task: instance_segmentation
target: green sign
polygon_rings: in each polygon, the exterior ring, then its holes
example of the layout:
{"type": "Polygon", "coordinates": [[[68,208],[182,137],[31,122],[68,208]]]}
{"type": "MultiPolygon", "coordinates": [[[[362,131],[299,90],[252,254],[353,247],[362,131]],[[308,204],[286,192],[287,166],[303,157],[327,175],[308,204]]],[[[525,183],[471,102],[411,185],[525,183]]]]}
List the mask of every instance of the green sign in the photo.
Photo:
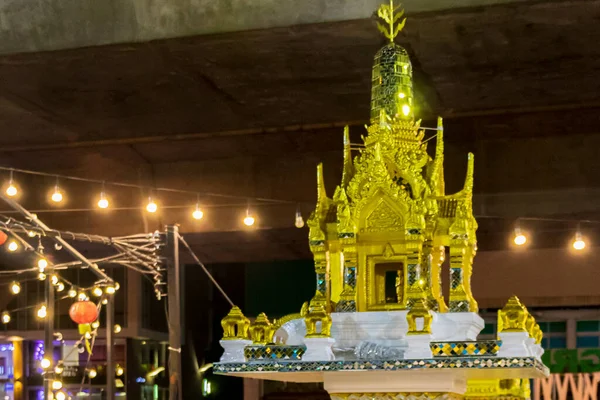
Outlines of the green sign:
{"type": "Polygon", "coordinates": [[[551,373],[590,373],[600,371],[600,349],[554,349],[552,350],[547,350],[542,357],[543,363],[549,367],[551,373]]]}

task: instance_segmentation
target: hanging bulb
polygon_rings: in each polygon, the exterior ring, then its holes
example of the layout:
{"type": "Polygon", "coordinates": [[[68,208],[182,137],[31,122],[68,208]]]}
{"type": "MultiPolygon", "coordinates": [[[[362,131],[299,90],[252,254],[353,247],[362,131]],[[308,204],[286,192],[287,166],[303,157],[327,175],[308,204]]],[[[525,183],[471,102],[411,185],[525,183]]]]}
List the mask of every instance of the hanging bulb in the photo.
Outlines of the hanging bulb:
{"type": "Polygon", "coordinates": [[[58,390],[62,389],[63,385],[61,381],[57,380],[54,380],[52,383],[52,389],[54,390],[58,390]]]}
{"type": "Polygon", "coordinates": [[[36,314],[39,319],[45,319],[47,315],[47,309],[45,305],[43,305],[37,310],[36,314]]]}
{"type": "Polygon", "coordinates": [[[12,197],[16,196],[18,194],[18,190],[15,184],[14,183],[13,176],[13,172],[11,169],[10,173],[10,177],[9,180],[8,185],[5,192],[7,196],[12,197]]]}
{"type": "Polygon", "coordinates": [[[115,291],[118,291],[120,288],[120,284],[117,282],[115,282],[115,286],[114,287],[115,291]]]}
{"type": "Polygon", "coordinates": [[[8,324],[11,320],[10,314],[6,311],[2,313],[1,318],[3,324],[8,324]]]}
{"type": "Polygon", "coordinates": [[[9,242],[7,247],[10,252],[14,252],[18,250],[19,248],[19,246],[17,242],[13,240],[9,242]]]}
{"type": "Polygon", "coordinates": [[[34,231],[28,231],[28,236],[33,238],[34,237],[36,236],[36,232],[34,231]]]}
{"type": "Polygon", "coordinates": [[[115,334],[117,334],[121,332],[122,330],[121,326],[119,324],[115,324],[113,330],[115,334]]]}
{"type": "Polygon", "coordinates": [[[44,272],[40,272],[38,275],[38,280],[43,281],[46,279],[46,274],[44,272]]]}
{"type": "Polygon", "coordinates": [[[55,186],[54,191],[51,196],[51,200],[56,203],[58,203],[62,201],[63,199],[63,195],[57,181],[55,186]]]}
{"type": "Polygon", "coordinates": [[[11,285],[10,289],[12,294],[19,294],[21,290],[21,286],[20,283],[15,281],[16,282],[12,282],[11,285]]]}
{"type": "Polygon", "coordinates": [[[58,276],[56,275],[51,275],[51,281],[52,285],[56,286],[58,284],[59,280],[58,276]]]}
{"type": "Polygon", "coordinates": [[[152,198],[153,197],[149,197],[149,199],[148,203],[146,207],[147,212],[151,213],[155,213],[157,211],[158,207],[157,205],[152,198]]]}
{"type": "Polygon", "coordinates": [[[57,292],[62,292],[65,288],[65,287],[64,283],[60,282],[59,281],[56,288],[57,292]]]}
{"type": "Polygon", "coordinates": [[[124,368],[119,365],[118,364],[115,371],[117,376],[122,376],[124,373],[124,368]]]}
{"type": "Polygon", "coordinates": [[[97,375],[97,371],[93,368],[88,371],[88,376],[92,379],[94,379],[97,375]]]}
{"type": "Polygon", "coordinates": [[[59,361],[54,370],[57,375],[61,375],[63,373],[64,369],[64,367],[62,361],[59,361]]]}
{"type": "Polygon", "coordinates": [[[103,298],[101,302],[102,305],[106,305],[108,304],[108,300],[107,298],[103,298]]]}
{"type": "Polygon", "coordinates": [[[91,340],[92,338],[92,334],[89,332],[85,332],[84,337],[86,338],[84,339],[91,340]]]}
{"type": "Polygon", "coordinates": [[[297,210],[296,213],[295,222],[295,226],[298,228],[302,228],[304,225],[304,221],[302,216],[299,210],[297,210]]]}
{"type": "Polygon", "coordinates": [[[99,321],[95,321],[93,323],[92,321],[91,327],[94,329],[100,328],[99,327],[100,324],[99,321]]]}
{"type": "Polygon", "coordinates": [[[87,301],[88,299],[88,297],[85,292],[80,292],[78,295],[78,300],[81,301],[87,301]]]}
{"type": "Polygon", "coordinates": [[[54,248],[56,248],[54,249],[58,251],[62,249],[62,245],[59,243],[55,243],[54,248]]]}
{"type": "Polygon", "coordinates": [[[40,365],[43,369],[47,369],[51,366],[51,362],[49,358],[44,357],[41,361],[40,364],[40,365]]]}
{"type": "Polygon", "coordinates": [[[527,243],[527,238],[521,230],[520,227],[516,227],[514,233],[514,242],[517,246],[521,246],[527,243]]]}
{"type": "Polygon", "coordinates": [[[77,292],[74,288],[70,288],[72,289],[69,289],[68,293],[68,297],[73,298],[75,298],[77,296],[77,292]]]}
{"type": "Polygon", "coordinates": [[[196,204],[196,207],[192,214],[192,216],[195,220],[199,220],[203,218],[203,211],[200,209],[199,204],[196,204]]]}
{"type": "Polygon", "coordinates": [[[94,296],[98,297],[102,296],[103,292],[102,288],[101,288],[97,286],[93,288],[92,293],[94,296]]]}
{"type": "Polygon", "coordinates": [[[44,258],[40,258],[37,263],[38,269],[42,272],[45,270],[48,265],[48,261],[44,258]]]}
{"type": "Polygon", "coordinates": [[[116,291],[116,290],[115,286],[111,285],[107,285],[105,289],[105,292],[110,295],[114,294],[116,291]]]}
{"type": "Polygon", "coordinates": [[[254,225],[255,221],[255,219],[250,213],[249,207],[248,209],[247,207],[246,216],[243,221],[243,222],[246,226],[250,226],[254,225]]]}
{"type": "Polygon", "coordinates": [[[55,399],[58,400],[66,400],[67,396],[66,395],[63,391],[60,391],[55,394],[55,399]]]}
{"type": "Polygon", "coordinates": [[[576,233],[574,240],[572,244],[573,248],[578,251],[579,251],[583,250],[586,246],[586,241],[585,243],[584,239],[579,230],[576,233]]]}
{"type": "Polygon", "coordinates": [[[109,204],[109,202],[103,189],[100,194],[100,197],[97,204],[99,208],[104,209],[108,208],[109,204]]]}

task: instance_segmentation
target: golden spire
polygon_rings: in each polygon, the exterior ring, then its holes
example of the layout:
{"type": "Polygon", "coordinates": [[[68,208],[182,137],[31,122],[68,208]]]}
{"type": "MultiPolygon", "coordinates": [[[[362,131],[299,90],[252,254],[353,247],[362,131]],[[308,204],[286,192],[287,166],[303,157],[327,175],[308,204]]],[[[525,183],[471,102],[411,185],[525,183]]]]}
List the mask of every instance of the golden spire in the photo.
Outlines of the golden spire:
{"type": "Polygon", "coordinates": [[[443,126],[443,121],[441,117],[438,117],[435,158],[434,160],[432,172],[430,178],[430,183],[434,196],[445,196],[444,170],[443,168],[444,160],[443,126]]]}
{"type": "Polygon", "coordinates": [[[389,4],[381,4],[377,12],[378,16],[387,24],[387,26],[380,22],[377,22],[378,29],[382,34],[392,42],[393,42],[395,38],[403,28],[407,19],[405,18],[400,22],[397,21],[404,15],[404,11],[401,7],[401,4],[394,8],[394,1],[390,0],[389,4]]]}
{"type": "Polygon", "coordinates": [[[327,212],[327,197],[323,173],[323,164],[319,163],[317,167],[317,210],[323,212],[327,212]]]}
{"type": "Polygon", "coordinates": [[[351,147],[349,131],[349,127],[345,126],[344,130],[343,141],[344,150],[343,151],[343,165],[342,184],[342,188],[346,187],[350,181],[352,177],[354,172],[352,156],[351,151],[351,147]]]}
{"type": "Polygon", "coordinates": [[[465,194],[471,195],[472,196],[474,181],[474,157],[473,153],[468,153],[468,161],[466,177],[463,190],[465,194]]]}

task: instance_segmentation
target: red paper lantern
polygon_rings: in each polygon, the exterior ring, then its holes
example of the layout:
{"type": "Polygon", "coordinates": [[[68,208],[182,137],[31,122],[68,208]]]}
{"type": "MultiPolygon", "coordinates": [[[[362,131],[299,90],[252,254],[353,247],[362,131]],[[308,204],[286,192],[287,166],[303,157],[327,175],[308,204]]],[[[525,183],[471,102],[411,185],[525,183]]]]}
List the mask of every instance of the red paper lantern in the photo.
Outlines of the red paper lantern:
{"type": "Polygon", "coordinates": [[[0,231],[0,246],[4,244],[6,242],[8,238],[7,234],[4,231],[0,231]]]}
{"type": "Polygon", "coordinates": [[[98,316],[98,311],[97,306],[93,303],[89,301],[76,301],[70,308],[69,313],[70,317],[75,323],[80,324],[89,324],[97,320],[98,316]]]}

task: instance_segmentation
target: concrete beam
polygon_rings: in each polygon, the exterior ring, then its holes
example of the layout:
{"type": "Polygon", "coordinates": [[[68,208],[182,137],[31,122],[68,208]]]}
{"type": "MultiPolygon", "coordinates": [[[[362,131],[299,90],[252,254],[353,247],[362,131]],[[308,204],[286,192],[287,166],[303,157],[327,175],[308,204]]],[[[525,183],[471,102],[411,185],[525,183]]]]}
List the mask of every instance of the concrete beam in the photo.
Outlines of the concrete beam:
{"type": "MultiPolygon", "coordinates": [[[[246,0],[107,0],[103,1],[85,0],[7,0],[0,3],[0,54],[47,51],[122,43],[143,42],[160,39],[290,26],[304,24],[325,23],[369,18],[382,0],[254,0],[250,2],[246,0]]],[[[404,5],[407,14],[438,11],[449,9],[486,6],[505,3],[524,2],[528,0],[453,0],[405,0],[404,5]]]]}

